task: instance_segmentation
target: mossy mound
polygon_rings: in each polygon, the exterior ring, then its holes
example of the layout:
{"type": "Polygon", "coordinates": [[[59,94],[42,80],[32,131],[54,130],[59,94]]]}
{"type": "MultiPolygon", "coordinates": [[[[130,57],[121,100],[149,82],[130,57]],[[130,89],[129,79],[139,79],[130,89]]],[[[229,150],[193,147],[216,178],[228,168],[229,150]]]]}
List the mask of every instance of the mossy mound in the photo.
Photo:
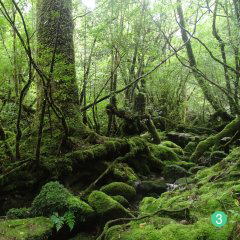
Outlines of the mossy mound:
{"type": "Polygon", "coordinates": [[[6,215],[8,219],[22,219],[31,217],[32,213],[31,215],[31,208],[11,208],[13,209],[9,209],[6,215]]]}
{"type": "Polygon", "coordinates": [[[230,239],[235,240],[239,239],[239,228],[240,214],[239,205],[240,185],[239,174],[237,174],[240,170],[240,148],[235,148],[224,160],[213,166],[199,171],[184,188],[180,188],[169,192],[164,193],[158,198],[148,197],[143,199],[139,207],[140,216],[149,216],[141,220],[133,221],[124,225],[113,226],[107,231],[105,239],[110,240],[120,239],[123,240],[136,240],[140,239],[155,240],[161,239],[162,240],[225,240],[230,239]],[[167,216],[160,219],[159,215],[153,214],[162,209],[170,211],[177,211],[188,208],[191,217],[189,221],[183,220],[170,219],[167,216]],[[216,211],[224,211],[228,216],[228,223],[221,228],[214,227],[211,221],[211,214],[216,211]]]}
{"type": "Polygon", "coordinates": [[[179,158],[175,151],[171,148],[167,146],[161,144],[157,145],[150,144],[152,145],[149,146],[152,154],[157,158],[163,161],[171,161],[169,160],[175,161],[179,161],[179,158]]]}
{"type": "Polygon", "coordinates": [[[120,195],[115,195],[117,196],[111,196],[112,198],[118,202],[123,206],[125,207],[129,207],[129,203],[127,199],[120,195]]]}
{"type": "Polygon", "coordinates": [[[120,195],[124,197],[128,200],[133,200],[136,196],[136,190],[131,186],[123,182],[113,182],[109,184],[102,187],[101,187],[100,191],[101,191],[111,196],[120,195]]]}
{"type": "Polygon", "coordinates": [[[54,212],[58,212],[59,214],[63,214],[67,211],[73,212],[75,216],[79,218],[79,220],[84,218],[90,217],[94,214],[94,210],[86,203],[80,199],[72,195],[64,186],[57,182],[50,182],[43,186],[41,192],[37,195],[33,201],[31,210],[33,215],[38,216],[51,216],[54,212]]]}
{"type": "Polygon", "coordinates": [[[121,217],[132,217],[132,214],[126,209],[118,202],[103,192],[99,191],[94,191],[89,195],[88,200],[89,204],[97,213],[101,219],[102,220],[106,221],[110,219],[113,219],[121,217]]]}
{"type": "Polygon", "coordinates": [[[36,218],[23,219],[11,220],[0,220],[0,239],[3,240],[40,240],[51,239],[52,229],[53,231],[54,226],[50,219],[42,217],[38,217],[36,218]]]}
{"type": "Polygon", "coordinates": [[[156,179],[158,180],[152,180],[138,181],[136,185],[137,194],[140,196],[153,196],[157,195],[158,196],[162,194],[162,193],[167,191],[167,185],[165,181],[166,180],[160,179],[156,179]]]}
{"type": "Polygon", "coordinates": [[[171,148],[176,154],[178,154],[182,155],[184,153],[182,148],[178,145],[173,142],[169,141],[165,141],[161,142],[161,145],[171,148]]]}
{"type": "Polygon", "coordinates": [[[130,184],[132,184],[139,179],[137,175],[132,168],[130,168],[127,164],[119,163],[115,165],[112,171],[113,175],[114,175],[114,179],[116,179],[118,181],[126,182],[130,184]]]}
{"type": "Polygon", "coordinates": [[[184,177],[188,177],[190,174],[186,169],[176,164],[165,165],[163,172],[163,175],[165,179],[171,182],[173,182],[180,178],[184,177]]]}

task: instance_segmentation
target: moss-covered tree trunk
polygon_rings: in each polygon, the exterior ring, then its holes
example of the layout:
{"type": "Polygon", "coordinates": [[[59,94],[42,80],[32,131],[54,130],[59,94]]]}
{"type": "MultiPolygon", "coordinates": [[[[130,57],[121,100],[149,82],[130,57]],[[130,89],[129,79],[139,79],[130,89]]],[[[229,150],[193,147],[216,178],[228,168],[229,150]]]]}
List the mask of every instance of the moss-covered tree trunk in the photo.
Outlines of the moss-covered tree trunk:
{"type": "Polygon", "coordinates": [[[50,129],[52,135],[54,131],[61,132],[64,136],[63,144],[66,144],[66,139],[71,135],[77,131],[80,136],[86,134],[86,127],[82,121],[79,108],[79,95],[76,81],[75,62],[73,38],[72,4],[72,0],[38,0],[37,5],[37,36],[38,46],[37,50],[38,58],[38,65],[44,73],[46,77],[39,77],[37,86],[38,100],[37,112],[38,116],[38,150],[41,143],[42,135],[45,129],[50,129]]]}

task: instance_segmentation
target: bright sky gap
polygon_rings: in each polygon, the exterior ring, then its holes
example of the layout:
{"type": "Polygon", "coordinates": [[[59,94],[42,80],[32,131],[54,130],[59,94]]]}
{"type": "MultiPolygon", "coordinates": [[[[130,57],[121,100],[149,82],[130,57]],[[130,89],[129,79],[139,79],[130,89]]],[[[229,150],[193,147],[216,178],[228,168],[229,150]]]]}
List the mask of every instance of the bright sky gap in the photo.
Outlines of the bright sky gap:
{"type": "Polygon", "coordinates": [[[82,0],[82,2],[88,9],[93,10],[95,9],[96,5],[96,4],[95,0],[82,0]]]}

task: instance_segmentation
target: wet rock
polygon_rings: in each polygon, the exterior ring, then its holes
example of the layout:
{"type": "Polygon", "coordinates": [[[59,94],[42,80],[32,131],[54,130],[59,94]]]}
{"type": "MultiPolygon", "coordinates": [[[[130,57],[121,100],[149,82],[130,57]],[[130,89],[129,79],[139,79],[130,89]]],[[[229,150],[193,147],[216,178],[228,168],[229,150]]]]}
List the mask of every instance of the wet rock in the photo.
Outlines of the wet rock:
{"type": "Polygon", "coordinates": [[[187,177],[191,174],[185,169],[184,168],[174,164],[173,165],[169,165],[165,166],[164,170],[163,171],[163,175],[165,179],[171,182],[173,182],[177,180],[178,178],[187,177]]]}
{"type": "Polygon", "coordinates": [[[170,132],[166,134],[168,135],[166,135],[169,140],[182,147],[183,148],[190,142],[199,142],[200,140],[200,136],[195,135],[188,133],[180,133],[173,131],[170,132]]]}
{"type": "Polygon", "coordinates": [[[157,180],[153,180],[137,181],[135,184],[138,196],[158,196],[167,191],[167,185],[164,179],[159,179],[157,180]]]}

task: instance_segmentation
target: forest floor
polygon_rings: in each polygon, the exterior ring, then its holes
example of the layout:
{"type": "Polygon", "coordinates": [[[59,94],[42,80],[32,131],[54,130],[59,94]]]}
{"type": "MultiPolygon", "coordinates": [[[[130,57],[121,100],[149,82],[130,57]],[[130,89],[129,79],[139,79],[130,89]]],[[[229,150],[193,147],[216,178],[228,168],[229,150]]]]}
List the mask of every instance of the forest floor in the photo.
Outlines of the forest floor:
{"type": "MultiPolygon", "coordinates": [[[[214,240],[240,239],[239,211],[240,201],[240,182],[239,178],[240,158],[240,149],[236,146],[231,149],[230,154],[223,151],[216,151],[212,150],[205,152],[198,162],[190,162],[190,157],[199,141],[206,138],[206,135],[198,135],[191,133],[183,133],[171,132],[165,135],[165,140],[161,144],[148,146],[156,159],[161,159],[162,171],[154,168],[158,165],[148,166],[141,163],[146,155],[137,155],[137,159],[132,159],[127,163],[116,163],[112,169],[86,195],[77,194],[79,185],[75,183],[72,187],[63,186],[56,181],[51,181],[44,185],[39,193],[30,204],[21,202],[17,204],[24,208],[12,208],[8,210],[5,217],[0,220],[0,240],[60,239],[83,240],[101,239],[110,240],[120,239],[127,240],[214,240]],[[226,225],[220,228],[215,227],[211,222],[211,214],[217,211],[224,211],[228,217],[228,221],[226,225]],[[136,160],[136,165],[132,164],[136,160]]],[[[12,198],[18,199],[17,193],[12,198]]]]}

